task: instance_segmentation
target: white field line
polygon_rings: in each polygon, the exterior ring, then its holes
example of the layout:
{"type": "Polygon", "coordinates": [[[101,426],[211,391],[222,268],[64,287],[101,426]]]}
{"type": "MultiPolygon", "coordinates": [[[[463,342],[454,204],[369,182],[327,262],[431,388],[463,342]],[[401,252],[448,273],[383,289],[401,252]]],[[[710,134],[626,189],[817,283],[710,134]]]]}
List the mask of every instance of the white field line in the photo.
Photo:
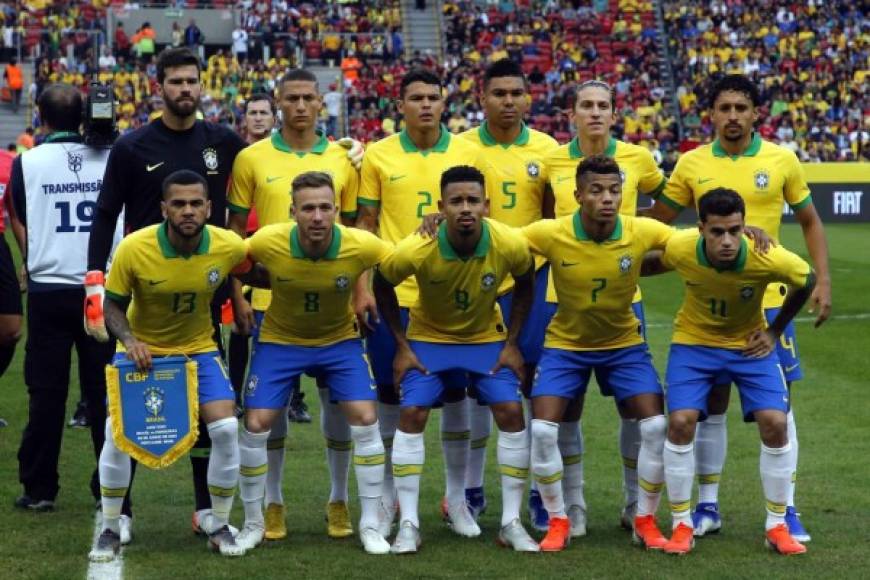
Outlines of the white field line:
{"type": "MultiPolygon", "coordinates": [[[[865,320],[870,319],[870,313],[856,313],[858,314],[838,315],[834,315],[829,318],[828,321],[837,320],[849,321],[860,320],[865,320]]],[[[673,323],[647,323],[646,328],[669,328],[673,326],[673,323]]],[[[811,316],[806,316],[804,317],[798,317],[794,319],[794,322],[799,323],[815,323],[815,317],[811,316]]]]}
{"type": "MultiPolygon", "coordinates": [[[[121,551],[115,559],[109,562],[103,563],[89,563],[87,574],[87,580],[121,580],[123,577],[123,546],[121,551]]],[[[95,517],[94,529],[92,545],[96,544],[97,539],[102,531],[102,523],[101,512],[97,511],[95,517]]]]}

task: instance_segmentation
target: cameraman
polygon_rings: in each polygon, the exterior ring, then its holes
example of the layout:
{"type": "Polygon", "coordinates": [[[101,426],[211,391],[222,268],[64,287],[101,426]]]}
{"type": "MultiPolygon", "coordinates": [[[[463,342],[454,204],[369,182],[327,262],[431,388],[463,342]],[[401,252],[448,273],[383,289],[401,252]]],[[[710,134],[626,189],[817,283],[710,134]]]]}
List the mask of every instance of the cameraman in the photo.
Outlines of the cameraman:
{"type": "MultiPolygon", "coordinates": [[[[83,115],[83,99],[79,90],[71,85],[58,83],[46,87],[38,101],[39,116],[48,135],[43,144],[22,154],[13,162],[10,186],[14,211],[11,217],[16,230],[23,228],[25,238],[18,241],[27,272],[27,339],[25,359],[25,380],[29,396],[29,415],[19,451],[19,477],[24,493],[14,502],[17,508],[51,512],[59,489],[58,462],[62,438],[70,375],[72,347],[76,348],[81,389],[88,413],[95,458],[103,447],[106,415],[106,387],[104,369],[111,359],[114,349],[113,342],[100,343],[86,334],[82,324],[81,305],[85,296],[83,281],[86,273],[89,234],[109,152],[87,146],[79,130],[83,115]]],[[[100,499],[96,469],[91,481],[91,490],[96,500],[100,499]]],[[[113,244],[119,243],[121,230],[115,228],[113,244]]]]}

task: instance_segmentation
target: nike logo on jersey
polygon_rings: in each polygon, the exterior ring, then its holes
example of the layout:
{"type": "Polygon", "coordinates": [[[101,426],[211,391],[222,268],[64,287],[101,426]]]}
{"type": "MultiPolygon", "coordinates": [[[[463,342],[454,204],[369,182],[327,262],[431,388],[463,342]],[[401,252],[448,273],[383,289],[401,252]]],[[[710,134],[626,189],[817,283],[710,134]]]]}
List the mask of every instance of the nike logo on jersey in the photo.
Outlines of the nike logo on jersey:
{"type": "Polygon", "coordinates": [[[149,280],[149,285],[151,286],[155,286],[163,283],[167,281],[167,279],[163,279],[165,280],[149,280]]]}
{"type": "Polygon", "coordinates": [[[570,176],[561,176],[557,177],[556,183],[558,184],[562,182],[573,178],[575,176],[568,175],[570,176]]]}
{"type": "Polygon", "coordinates": [[[701,285],[702,284],[693,282],[687,281],[685,282],[686,286],[690,286],[694,287],[701,286],[701,285]]]}
{"type": "Polygon", "coordinates": [[[714,178],[703,178],[699,177],[698,180],[698,185],[701,185],[711,181],[713,181],[714,178]]]}
{"type": "Polygon", "coordinates": [[[146,164],[146,171],[148,172],[152,172],[164,164],[166,162],[161,162],[154,165],[146,164]]]}
{"type": "Polygon", "coordinates": [[[575,266],[579,263],[577,262],[566,262],[564,259],[563,261],[562,259],[561,266],[566,268],[569,267],[575,266]]]}
{"type": "Polygon", "coordinates": [[[428,282],[432,285],[436,285],[441,284],[447,282],[447,280],[446,279],[442,279],[436,280],[433,279],[428,282]]]}
{"type": "Polygon", "coordinates": [[[403,175],[392,175],[388,178],[391,183],[398,180],[403,178],[406,177],[406,174],[401,174],[403,175]]]}
{"type": "Polygon", "coordinates": [[[278,176],[270,177],[272,176],[267,176],[266,181],[267,184],[269,184],[282,178],[282,176],[278,176]]]}
{"type": "Polygon", "coordinates": [[[291,278],[283,278],[279,276],[276,278],[278,282],[290,282],[294,280],[291,278]]]}

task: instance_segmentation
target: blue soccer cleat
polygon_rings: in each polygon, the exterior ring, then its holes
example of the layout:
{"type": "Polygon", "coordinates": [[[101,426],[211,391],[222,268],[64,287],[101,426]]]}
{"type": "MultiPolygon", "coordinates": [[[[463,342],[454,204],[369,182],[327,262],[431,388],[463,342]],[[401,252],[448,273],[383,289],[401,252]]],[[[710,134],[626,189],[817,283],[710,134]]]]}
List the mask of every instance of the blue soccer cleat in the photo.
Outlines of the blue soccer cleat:
{"type": "Polygon", "coordinates": [[[473,518],[477,521],[481,515],[485,513],[488,504],[482,487],[478,487],[474,488],[467,488],[465,491],[467,506],[473,518]]]}
{"type": "Polygon", "coordinates": [[[531,490],[529,494],[528,505],[529,516],[531,521],[532,527],[536,530],[542,532],[547,532],[549,528],[549,515],[544,506],[540,495],[537,490],[531,490]]]}
{"type": "Polygon", "coordinates": [[[721,518],[719,512],[718,503],[698,503],[692,513],[692,519],[694,530],[694,536],[699,537],[709,534],[718,533],[722,526],[721,518]]]}
{"type": "Polygon", "coordinates": [[[789,532],[794,539],[801,543],[805,543],[810,542],[811,538],[799,519],[800,514],[796,510],[795,506],[788,506],[786,510],[785,519],[789,532]]]}

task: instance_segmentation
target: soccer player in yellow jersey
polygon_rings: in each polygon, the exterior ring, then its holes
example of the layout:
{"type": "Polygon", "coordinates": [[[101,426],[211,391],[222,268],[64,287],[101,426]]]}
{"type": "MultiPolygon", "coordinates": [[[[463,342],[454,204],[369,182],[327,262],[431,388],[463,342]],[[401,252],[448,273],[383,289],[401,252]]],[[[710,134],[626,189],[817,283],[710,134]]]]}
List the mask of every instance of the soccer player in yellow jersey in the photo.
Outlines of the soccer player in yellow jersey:
{"type": "MultiPolygon", "coordinates": [[[[268,138],[251,145],[240,152],[233,166],[232,183],[228,199],[230,210],[229,227],[244,237],[248,212],[255,208],[260,227],[289,222],[292,199],[291,183],[298,175],[310,171],[327,172],[333,179],[336,207],[340,209],[343,222],[352,223],[355,216],[359,175],[343,146],[328,141],[316,127],[319,112],[323,105],[314,74],[304,69],[293,69],[278,81],[277,94],[282,116],[282,127],[268,138]]],[[[321,387],[318,391],[321,399],[321,423],[327,444],[327,458],[330,470],[331,488],[327,509],[327,533],[333,537],[344,537],[353,533],[348,510],[348,475],[351,456],[350,429],[339,407],[329,401],[327,391],[321,387]]],[[[274,423],[269,444],[269,473],[266,486],[266,538],[276,540],[286,537],[285,510],[281,483],[285,453],[286,419],[274,423]]],[[[243,332],[253,323],[255,337],[271,298],[270,290],[254,288],[250,307],[241,295],[239,286],[235,291],[234,309],[237,325],[243,332]]],[[[297,375],[293,393],[300,392],[297,375]]]]}
{"type": "MultiPolygon", "coordinates": [[[[818,277],[811,299],[812,310],[818,310],[817,327],[829,316],[831,305],[831,288],[827,247],[822,223],[815,208],[799,161],[792,151],[763,140],[752,129],[757,118],[758,90],[754,82],[742,75],[727,75],[716,84],[710,95],[711,118],[716,129],[717,140],[687,153],[680,158],[665,190],[647,215],[668,223],[674,220],[683,208],[698,204],[708,192],[717,187],[730,187],[743,197],[746,205],[746,225],[763,229],[774,239],[778,239],[783,208],[787,203],[797,218],[818,277]]],[[[718,504],[718,488],[727,449],[726,414],[730,392],[730,384],[712,391],[708,418],[698,425],[698,447],[699,501],[693,516],[696,535],[718,531],[721,526],[718,504]]],[[[789,324],[782,335],[777,349],[788,384],[802,378],[793,324],[789,324]]],[[[786,294],[782,284],[771,284],[766,290],[763,304],[766,318],[771,322],[777,315],[786,294]]],[[[801,523],[796,510],[793,484],[789,491],[787,521],[792,534],[801,541],[809,541],[810,537],[801,523]]],[[[798,443],[793,413],[789,409],[788,420],[792,454],[798,455],[798,443]]]]}
{"type": "MultiPolygon", "coordinates": [[[[207,426],[212,445],[208,466],[208,483],[216,529],[209,537],[209,546],[226,556],[242,556],[245,550],[237,545],[228,526],[228,520],[239,475],[238,423],[234,413],[234,394],[214,339],[209,305],[216,290],[231,271],[246,260],[245,243],[232,232],[206,224],[211,209],[206,180],[194,171],[180,170],[169,175],[163,182],[163,223],[143,228],[123,239],[117,249],[106,285],[105,319],[108,328],[120,341],[117,359],[129,358],[141,369],[150,369],[152,357],[183,353],[197,362],[200,414],[207,426]]],[[[99,461],[103,531],[90,555],[91,561],[106,561],[114,558],[120,547],[119,527],[120,510],[130,479],[131,462],[129,456],[117,449],[108,420],[105,443],[99,461]]]]}
{"type": "MultiPolygon", "coordinates": [[[[546,189],[544,158],[559,147],[554,138],[526,126],[523,119],[529,107],[529,95],[525,76],[520,66],[509,58],[491,63],[484,72],[481,101],[487,120],[480,126],[464,132],[460,136],[480,145],[484,161],[484,172],[490,204],[489,217],[510,226],[521,227],[552,216],[553,198],[546,189]]],[[[467,503],[475,519],[487,508],[483,485],[487,442],[491,429],[492,416],[488,406],[479,404],[469,397],[470,433],[470,450],[465,483],[467,503]]],[[[527,396],[530,388],[530,380],[540,356],[545,331],[549,318],[545,300],[549,266],[542,258],[536,261],[536,278],[535,299],[519,340],[519,344],[527,369],[523,390],[527,396]]],[[[499,302],[506,324],[510,325],[513,281],[509,276],[499,290],[499,302]]]]}
{"type": "MultiPolygon", "coordinates": [[[[619,213],[630,217],[636,214],[639,194],[656,195],[665,187],[665,179],[649,151],[642,147],[617,140],[611,136],[611,129],[616,120],[614,91],[608,84],[598,80],[591,80],[580,84],[576,91],[572,117],[578,136],[551,154],[545,161],[546,178],[555,198],[555,216],[559,217],[574,214],[577,209],[575,177],[578,164],[590,155],[604,155],[615,160],[619,166],[622,182],[622,200],[619,213]]],[[[566,497],[569,506],[583,504],[582,492],[583,468],[582,458],[583,446],[582,431],[578,422],[582,399],[570,405],[560,425],[560,444],[563,456],[572,460],[565,467],[563,484],[570,492],[566,497]]],[[[630,529],[636,510],[638,494],[637,463],[640,444],[640,432],[636,418],[626,414],[624,407],[618,407],[621,417],[619,435],[619,445],[623,462],[623,473],[625,501],[620,520],[624,528],[630,529]]],[[[639,288],[632,306],[642,325],[646,322],[639,288]]],[[[534,519],[546,527],[546,511],[531,509],[534,519]]],[[[575,519],[572,523],[574,536],[579,536],[586,524],[575,519]]],[[[548,302],[555,303],[556,297],[552,284],[547,295],[548,302]]],[[[530,508],[538,507],[535,503],[536,497],[530,497],[530,508]]],[[[554,303],[550,309],[550,317],[555,310],[554,303]]],[[[581,511],[568,512],[579,516],[581,511]]]]}
{"type": "Polygon", "coordinates": [[[783,368],[775,349],[780,336],[810,296],[816,278],[806,261],[779,246],[764,254],[751,250],[744,234],[745,204],[733,189],[716,188],[707,192],[698,202],[699,231],[681,231],[669,240],[660,261],[665,268],[675,269],[685,283],[686,291],[682,306],[677,314],[666,374],[669,427],[664,452],[665,474],[674,525],[672,539],[664,546],[664,552],[685,554],[693,547],[693,529],[690,506],[695,469],[694,444],[696,422],[708,413],[708,396],[715,383],[723,377],[738,384],[744,420],[757,422],[761,440],[760,471],[767,508],[766,535],[767,545],[782,554],[801,554],[807,549],[790,534],[785,521],[788,493],[795,464],[786,427],[789,398],[783,368]],[[761,309],[764,292],[769,283],[785,284],[790,289],[779,313],[768,325],[761,309]]]}
{"type": "MultiPolygon", "coordinates": [[[[585,392],[593,371],[603,393],[612,394],[625,413],[638,419],[641,440],[637,466],[640,486],[636,514],[633,520],[634,540],[649,549],[661,549],[665,541],[654,520],[664,476],[661,456],[666,427],[661,387],[642,332],[642,325],[631,306],[645,253],[653,249],[662,249],[674,230],[654,220],[619,215],[622,189],[620,166],[610,157],[599,155],[584,158],[576,170],[578,208],[572,215],[538,222],[522,229],[533,252],[549,259],[558,300],[558,308],[549,326],[532,391],[532,469],[549,518],[549,527],[540,549],[558,552],[566,547],[572,534],[572,520],[585,522],[585,503],[567,503],[564,498],[574,491],[571,487],[563,491],[562,478],[565,464],[558,445],[559,425],[570,402],[585,392]]],[[[583,502],[582,489],[574,497],[574,502],[583,502]]]]}
{"type": "Polygon", "coordinates": [[[273,299],[265,315],[255,347],[245,391],[245,427],[241,435],[241,494],[245,509],[245,524],[237,539],[242,548],[251,549],[263,540],[265,530],[262,510],[267,463],[267,442],[270,428],[276,421],[283,422],[292,381],[304,372],[321,377],[329,388],[324,400],[337,402],[349,424],[354,448],[354,462],[362,508],[360,538],[367,553],[388,554],[389,545],[377,529],[385,456],[377,422],[375,386],[354,316],[350,307],[351,291],[361,274],[382,260],[391,250],[390,245],[368,232],[335,224],[336,206],[331,177],[323,172],[307,172],[296,177],[292,183],[294,223],[275,224],[262,228],[248,240],[249,256],[268,270],[273,299]]]}
{"type": "MultiPolygon", "coordinates": [[[[437,75],[425,69],[412,69],[402,78],[397,106],[405,121],[405,129],[368,147],[361,170],[357,226],[379,234],[382,239],[395,244],[411,234],[421,225],[423,216],[437,211],[440,177],[443,171],[458,165],[473,165],[482,169],[480,148],[469,140],[454,136],[439,122],[445,107],[441,82],[437,75]]],[[[464,392],[452,388],[442,411],[442,439],[445,458],[448,501],[464,500],[465,476],[469,450],[469,427],[464,392]]],[[[390,448],[398,420],[399,401],[392,382],[392,363],[395,352],[395,343],[386,325],[379,322],[367,339],[367,347],[379,391],[379,420],[386,447],[390,448]]],[[[387,536],[396,512],[392,479],[388,465],[385,481],[381,532],[387,536]]],[[[397,290],[402,319],[407,321],[408,309],[417,299],[417,285],[412,275],[404,280],[397,290]]]]}
{"type": "MultiPolygon", "coordinates": [[[[418,506],[421,476],[424,462],[424,432],[430,408],[440,400],[447,389],[464,388],[452,375],[467,374],[481,401],[490,406],[500,431],[497,454],[501,473],[503,511],[498,542],[519,551],[538,551],[538,545],[529,536],[520,522],[520,510],[529,464],[529,448],[518,390],[525,369],[517,341],[533,298],[533,264],[525,241],[512,228],[484,217],[487,209],[484,174],[471,166],[459,166],[446,170],[441,176],[439,209],[447,216],[435,239],[415,234],[398,243],[395,253],[382,262],[374,280],[378,306],[397,344],[393,367],[393,384],[401,386],[401,417],[394,441],[392,462],[402,521],[391,551],[395,553],[414,553],[420,545],[418,506]],[[420,293],[412,306],[406,334],[394,286],[415,274],[420,293]],[[507,331],[497,303],[497,290],[509,274],[515,279],[514,317],[507,331]]],[[[448,514],[454,532],[467,537],[480,536],[480,529],[468,511],[463,491],[456,499],[448,497],[448,514]]]]}

